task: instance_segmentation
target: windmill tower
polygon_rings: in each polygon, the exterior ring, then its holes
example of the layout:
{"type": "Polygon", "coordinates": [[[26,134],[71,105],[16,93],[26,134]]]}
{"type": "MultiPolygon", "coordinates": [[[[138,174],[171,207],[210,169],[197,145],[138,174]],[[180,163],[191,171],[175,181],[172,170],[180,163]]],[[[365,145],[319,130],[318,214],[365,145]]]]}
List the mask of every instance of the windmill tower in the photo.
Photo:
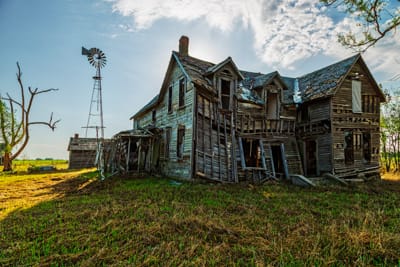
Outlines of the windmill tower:
{"type": "Polygon", "coordinates": [[[87,56],[89,63],[96,68],[96,74],[92,77],[94,81],[87,124],[85,128],[85,137],[87,137],[88,131],[90,129],[96,129],[97,147],[96,163],[100,172],[101,179],[104,179],[104,135],[103,112],[102,103],[101,70],[106,64],[106,56],[100,49],[96,48],[87,49],[82,46],[82,55],[87,56]]]}

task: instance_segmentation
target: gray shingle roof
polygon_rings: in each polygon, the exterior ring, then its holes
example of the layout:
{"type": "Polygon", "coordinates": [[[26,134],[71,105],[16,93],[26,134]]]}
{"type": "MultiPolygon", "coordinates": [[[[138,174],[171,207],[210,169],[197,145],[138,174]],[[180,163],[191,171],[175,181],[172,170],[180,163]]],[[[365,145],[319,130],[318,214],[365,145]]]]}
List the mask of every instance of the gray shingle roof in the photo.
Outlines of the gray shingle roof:
{"type": "Polygon", "coordinates": [[[331,96],[335,94],[337,88],[341,83],[356,61],[360,58],[360,54],[356,55],[348,58],[341,61],[320,69],[311,73],[305,75],[298,78],[299,84],[299,89],[301,93],[302,102],[305,102],[319,98],[331,96]]]}

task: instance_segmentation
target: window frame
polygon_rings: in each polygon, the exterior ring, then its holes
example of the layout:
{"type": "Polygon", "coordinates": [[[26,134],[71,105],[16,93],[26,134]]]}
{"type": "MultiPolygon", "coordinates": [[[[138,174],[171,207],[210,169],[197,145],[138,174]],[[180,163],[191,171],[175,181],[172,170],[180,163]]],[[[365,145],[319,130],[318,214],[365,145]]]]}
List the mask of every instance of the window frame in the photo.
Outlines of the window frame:
{"type": "Polygon", "coordinates": [[[352,112],[355,113],[362,113],[362,84],[360,80],[352,80],[351,86],[352,102],[352,112]]]}
{"type": "Polygon", "coordinates": [[[171,84],[168,88],[168,96],[167,109],[168,113],[172,113],[173,111],[172,99],[173,95],[173,88],[171,84]]]}
{"type": "Polygon", "coordinates": [[[186,80],[185,78],[181,78],[179,81],[179,99],[178,104],[179,108],[183,108],[185,105],[185,100],[186,84],[186,80]]]}
{"type": "Polygon", "coordinates": [[[183,158],[184,150],[185,132],[185,127],[181,125],[177,129],[177,144],[176,155],[178,159],[182,159],[183,158]]]}
{"type": "Polygon", "coordinates": [[[172,127],[166,127],[165,130],[165,158],[168,159],[170,158],[170,147],[172,135],[172,127]]]}
{"type": "Polygon", "coordinates": [[[220,77],[219,80],[219,97],[220,105],[221,109],[226,110],[231,110],[232,106],[232,86],[233,80],[231,80],[226,78],[220,77]],[[223,85],[224,83],[229,84],[229,94],[225,94],[227,93],[223,92],[223,88],[225,89],[226,89],[225,85],[224,88],[223,85]],[[228,99],[228,107],[226,107],[226,101],[223,101],[223,99],[228,99]]]}

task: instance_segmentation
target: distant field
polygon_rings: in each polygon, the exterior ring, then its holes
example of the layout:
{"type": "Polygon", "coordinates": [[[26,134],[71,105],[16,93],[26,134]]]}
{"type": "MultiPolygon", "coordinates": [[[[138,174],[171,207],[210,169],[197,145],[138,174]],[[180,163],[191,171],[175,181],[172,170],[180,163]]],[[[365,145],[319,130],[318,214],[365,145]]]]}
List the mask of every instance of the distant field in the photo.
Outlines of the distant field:
{"type": "Polygon", "coordinates": [[[400,262],[400,182],[382,181],[349,187],[329,186],[310,189],[304,189],[285,184],[267,183],[261,186],[182,183],[168,179],[154,178],[137,179],[124,177],[116,177],[102,182],[96,179],[96,173],[86,170],[38,174],[0,175],[0,266],[155,266],[262,266],[266,265],[295,266],[325,265],[344,266],[398,266],[400,262]]]}
{"type": "MultiPolygon", "coordinates": [[[[20,172],[27,171],[29,167],[49,166],[53,166],[58,170],[67,169],[68,167],[68,161],[66,160],[51,159],[47,160],[43,159],[44,160],[14,160],[12,166],[13,164],[13,171],[20,172]]],[[[2,171],[4,166],[0,166],[0,171],[2,171]]]]}

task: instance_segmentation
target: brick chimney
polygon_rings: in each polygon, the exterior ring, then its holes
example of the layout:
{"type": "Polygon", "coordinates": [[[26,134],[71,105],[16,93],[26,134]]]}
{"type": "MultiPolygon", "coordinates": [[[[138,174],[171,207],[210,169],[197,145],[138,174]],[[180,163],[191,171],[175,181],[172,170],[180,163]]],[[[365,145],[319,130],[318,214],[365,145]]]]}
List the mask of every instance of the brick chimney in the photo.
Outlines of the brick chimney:
{"type": "Polygon", "coordinates": [[[189,38],[186,36],[182,35],[180,39],[179,40],[179,54],[183,56],[188,56],[189,48],[189,38]]]}

